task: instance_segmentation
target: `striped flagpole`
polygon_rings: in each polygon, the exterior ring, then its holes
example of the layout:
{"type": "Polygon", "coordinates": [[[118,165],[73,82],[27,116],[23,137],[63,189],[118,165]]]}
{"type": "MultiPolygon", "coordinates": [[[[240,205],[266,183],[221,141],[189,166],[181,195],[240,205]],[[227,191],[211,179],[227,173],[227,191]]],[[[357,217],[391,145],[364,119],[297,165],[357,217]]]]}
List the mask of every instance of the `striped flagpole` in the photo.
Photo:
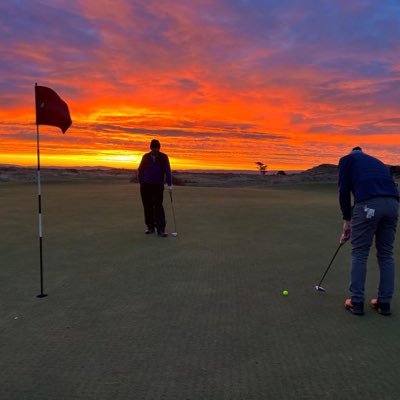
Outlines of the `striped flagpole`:
{"type": "Polygon", "coordinates": [[[38,200],[38,215],[39,237],[40,259],[40,294],[36,297],[41,298],[48,296],[43,291],[43,261],[42,238],[42,222],[41,199],[41,188],[40,165],[40,157],[39,128],[39,124],[37,124],[37,178],[38,200]]]}

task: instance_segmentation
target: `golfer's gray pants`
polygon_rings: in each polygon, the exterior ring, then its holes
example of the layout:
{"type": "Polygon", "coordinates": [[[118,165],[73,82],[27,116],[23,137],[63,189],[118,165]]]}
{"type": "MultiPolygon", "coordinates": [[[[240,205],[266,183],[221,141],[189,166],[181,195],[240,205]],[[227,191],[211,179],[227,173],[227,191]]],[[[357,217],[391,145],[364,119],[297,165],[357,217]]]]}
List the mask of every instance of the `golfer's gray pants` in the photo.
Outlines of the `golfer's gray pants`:
{"type": "Polygon", "coordinates": [[[390,303],[394,289],[394,283],[395,267],[393,253],[393,248],[397,226],[399,202],[395,198],[389,197],[379,197],[358,203],[354,206],[352,220],[352,231],[351,235],[352,253],[352,264],[350,289],[352,302],[364,302],[364,293],[367,268],[367,261],[371,245],[375,235],[375,243],[377,251],[377,259],[380,271],[380,280],[378,290],[378,301],[383,302],[390,303]]]}

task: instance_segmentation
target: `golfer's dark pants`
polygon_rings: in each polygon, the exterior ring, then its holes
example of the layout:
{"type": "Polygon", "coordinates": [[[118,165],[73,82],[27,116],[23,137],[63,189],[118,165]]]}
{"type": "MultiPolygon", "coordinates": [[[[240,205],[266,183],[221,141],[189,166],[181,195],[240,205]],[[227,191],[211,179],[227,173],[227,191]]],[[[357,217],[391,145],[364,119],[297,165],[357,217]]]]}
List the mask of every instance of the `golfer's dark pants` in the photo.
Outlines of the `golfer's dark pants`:
{"type": "Polygon", "coordinates": [[[163,195],[164,187],[163,185],[149,184],[141,184],[140,189],[144,210],[145,219],[145,223],[149,229],[157,228],[158,231],[164,232],[166,224],[165,218],[165,214],[163,206],[163,195]]]}
{"type": "Polygon", "coordinates": [[[393,254],[393,248],[395,237],[398,218],[398,211],[399,203],[396,198],[386,197],[378,197],[356,204],[353,209],[351,241],[352,247],[352,265],[350,289],[352,302],[364,302],[364,293],[367,270],[367,262],[370,249],[374,236],[377,253],[377,259],[380,271],[380,280],[378,290],[378,301],[385,303],[390,303],[394,289],[395,266],[393,254]]]}

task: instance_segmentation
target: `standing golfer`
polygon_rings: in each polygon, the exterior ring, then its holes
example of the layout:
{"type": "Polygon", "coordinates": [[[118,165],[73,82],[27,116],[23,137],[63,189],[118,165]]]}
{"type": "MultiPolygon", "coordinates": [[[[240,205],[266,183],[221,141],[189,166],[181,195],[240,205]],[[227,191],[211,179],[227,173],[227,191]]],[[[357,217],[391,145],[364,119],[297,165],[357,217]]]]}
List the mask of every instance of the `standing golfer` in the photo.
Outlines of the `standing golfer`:
{"type": "Polygon", "coordinates": [[[168,190],[172,191],[172,176],[168,156],[160,151],[160,141],[153,139],[150,145],[151,152],[144,154],[139,167],[138,172],[141,196],[144,208],[145,222],[147,226],[146,234],[150,234],[154,233],[157,227],[158,237],[167,237],[165,230],[166,223],[163,205],[163,195],[165,179],[167,182],[168,190]]]}
{"type": "Polygon", "coordinates": [[[399,193],[388,167],[379,160],[364,153],[360,147],[355,147],[351,153],[340,159],[339,166],[339,199],[344,221],[343,232],[340,241],[343,244],[351,238],[352,250],[352,263],[350,288],[351,298],[346,300],[345,307],[355,315],[364,315],[364,289],[366,277],[367,260],[374,236],[377,252],[377,259],[380,270],[380,279],[377,299],[372,299],[371,304],[378,312],[384,315],[390,315],[390,305],[394,289],[394,271],[395,267],[393,255],[393,247],[398,219],[399,193]],[[353,193],[355,207],[351,207],[351,193],[353,193]]]}

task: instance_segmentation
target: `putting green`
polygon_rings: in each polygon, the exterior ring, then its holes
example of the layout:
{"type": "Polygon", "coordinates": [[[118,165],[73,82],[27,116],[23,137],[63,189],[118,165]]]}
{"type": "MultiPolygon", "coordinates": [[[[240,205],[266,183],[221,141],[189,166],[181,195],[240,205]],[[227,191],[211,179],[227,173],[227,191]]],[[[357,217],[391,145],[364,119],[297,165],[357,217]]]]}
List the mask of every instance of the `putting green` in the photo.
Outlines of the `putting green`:
{"type": "MultiPolygon", "coordinates": [[[[385,318],[367,309],[364,317],[351,316],[343,307],[349,281],[350,251],[348,244],[339,253],[323,285],[328,292],[319,294],[314,289],[337,247],[342,225],[335,185],[312,185],[263,189],[175,188],[174,199],[178,236],[164,239],[145,234],[138,185],[118,182],[43,183],[43,214],[45,291],[49,296],[43,300],[35,298],[39,291],[36,187],[32,184],[2,183],[0,187],[1,253],[0,330],[0,398],[15,399],[193,399],[396,399],[400,390],[400,384],[397,378],[400,355],[400,302],[397,295],[392,302],[394,316],[385,318]],[[289,290],[289,296],[282,296],[282,290],[289,290]]],[[[378,280],[375,256],[371,253],[366,290],[368,298],[374,295],[378,280]]],[[[166,195],[164,203],[168,220],[167,231],[173,232],[172,214],[169,199],[166,195]]],[[[400,262],[398,243],[395,255],[400,262]]]]}

